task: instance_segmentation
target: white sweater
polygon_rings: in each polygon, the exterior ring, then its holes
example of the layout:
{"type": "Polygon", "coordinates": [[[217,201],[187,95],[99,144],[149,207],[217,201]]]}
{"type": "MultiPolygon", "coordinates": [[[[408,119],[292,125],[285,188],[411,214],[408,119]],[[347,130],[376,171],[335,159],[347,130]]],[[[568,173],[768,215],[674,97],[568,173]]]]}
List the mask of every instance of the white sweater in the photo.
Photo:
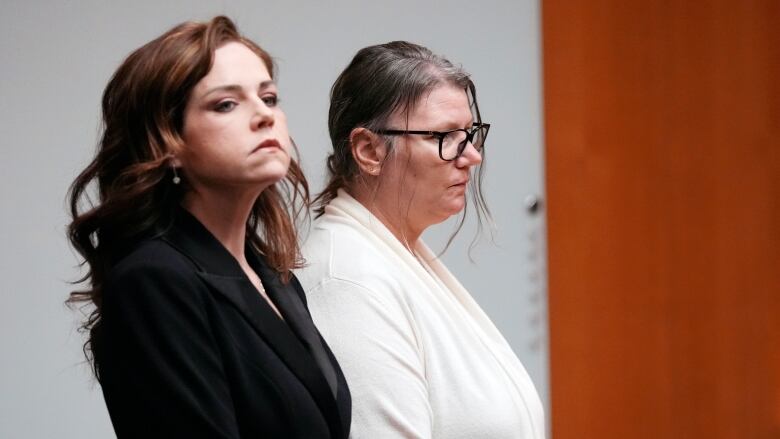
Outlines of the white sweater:
{"type": "Polygon", "coordinates": [[[411,254],[377,218],[351,196],[340,190],[338,197],[327,206],[324,215],[316,221],[303,250],[308,266],[296,273],[304,287],[315,323],[333,350],[344,372],[352,395],[353,409],[351,437],[355,439],[402,438],[472,439],[477,438],[544,438],[545,429],[541,402],[530,378],[511,348],[487,316],[464,288],[421,241],[414,249],[417,257],[411,254]]]}

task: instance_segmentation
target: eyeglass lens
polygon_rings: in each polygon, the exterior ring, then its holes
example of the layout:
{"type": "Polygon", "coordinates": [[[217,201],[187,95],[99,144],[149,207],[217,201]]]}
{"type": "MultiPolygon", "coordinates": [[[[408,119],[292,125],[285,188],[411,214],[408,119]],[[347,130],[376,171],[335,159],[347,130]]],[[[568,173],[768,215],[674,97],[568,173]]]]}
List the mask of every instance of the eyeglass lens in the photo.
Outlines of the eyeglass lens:
{"type": "MultiPolygon", "coordinates": [[[[466,143],[469,137],[466,130],[457,130],[447,133],[441,140],[441,146],[442,158],[449,160],[453,159],[460,155],[466,147],[466,143]]],[[[471,140],[472,144],[477,151],[480,151],[484,143],[486,128],[484,127],[480,127],[476,129],[471,140]]]]}

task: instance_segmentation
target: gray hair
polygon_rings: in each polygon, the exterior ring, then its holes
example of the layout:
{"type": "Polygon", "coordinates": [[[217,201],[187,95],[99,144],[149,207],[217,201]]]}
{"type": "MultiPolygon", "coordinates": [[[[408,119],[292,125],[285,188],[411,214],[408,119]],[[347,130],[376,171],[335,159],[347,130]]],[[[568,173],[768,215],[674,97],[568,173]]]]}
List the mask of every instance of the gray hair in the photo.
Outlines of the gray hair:
{"type": "MultiPolygon", "coordinates": [[[[322,214],[326,205],[336,197],[338,189],[347,187],[355,181],[359,174],[359,169],[351,153],[350,136],[353,129],[361,127],[374,132],[385,128],[391,116],[397,113],[408,117],[409,113],[422,98],[438,86],[447,84],[464,89],[468,95],[472,112],[476,122],[481,122],[475,87],[468,73],[445,58],[435,54],[425,47],[405,41],[396,41],[372,46],[359,50],[348,66],[339,76],[331,88],[328,124],[333,149],[327,160],[328,182],[325,188],[314,200],[315,210],[318,215],[322,214]]],[[[482,169],[480,165],[472,182],[472,198],[477,207],[477,213],[480,229],[483,217],[490,218],[490,214],[481,191],[482,169]]],[[[386,138],[388,144],[392,150],[392,139],[386,138]]],[[[458,229],[462,226],[465,216],[465,210],[458,229]]]]}

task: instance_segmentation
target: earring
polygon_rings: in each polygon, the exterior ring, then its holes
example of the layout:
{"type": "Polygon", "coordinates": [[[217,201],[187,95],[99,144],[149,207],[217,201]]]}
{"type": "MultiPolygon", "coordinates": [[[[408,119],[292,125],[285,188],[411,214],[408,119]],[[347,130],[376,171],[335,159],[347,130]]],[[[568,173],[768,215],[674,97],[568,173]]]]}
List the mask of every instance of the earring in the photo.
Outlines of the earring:
{"type": "Polygon", "coordinates": [[[371,167],[370,169],[369,167],[369,172],[371,175],[375,175],[377,173],[378,169],[378,167],[371,167]]]}
{"type": "Polygon", "coordinates": [[[172,167],[173,173],[174,175],[172,179],[173,184],[176,185],[180,184],[181,180],[179,176],[178,175],[176,167],[172,167]]]}

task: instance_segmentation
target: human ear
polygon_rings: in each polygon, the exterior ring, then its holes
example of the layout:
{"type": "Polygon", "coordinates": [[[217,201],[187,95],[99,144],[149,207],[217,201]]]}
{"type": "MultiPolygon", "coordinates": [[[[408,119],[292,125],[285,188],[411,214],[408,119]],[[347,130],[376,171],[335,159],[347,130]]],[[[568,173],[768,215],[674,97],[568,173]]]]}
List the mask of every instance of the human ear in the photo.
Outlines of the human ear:
{"type": "Polygon", "coordinates": [[[354,128],[350,134],[350,146],[352,155],[361,173],[372,175],[379,175],[382,163],[386,156],[387,152],[387,147],[380,137],[366,128],[354,128]]]}
{"type": "Polygon", "coordinates": [[[177,136],[177,141],[171,143],[168,147],[167,153],[168,165],[174,168],[182,168],[182,162],[181,158],[184,152],[184,141],[181,137],[177,136]]]}

